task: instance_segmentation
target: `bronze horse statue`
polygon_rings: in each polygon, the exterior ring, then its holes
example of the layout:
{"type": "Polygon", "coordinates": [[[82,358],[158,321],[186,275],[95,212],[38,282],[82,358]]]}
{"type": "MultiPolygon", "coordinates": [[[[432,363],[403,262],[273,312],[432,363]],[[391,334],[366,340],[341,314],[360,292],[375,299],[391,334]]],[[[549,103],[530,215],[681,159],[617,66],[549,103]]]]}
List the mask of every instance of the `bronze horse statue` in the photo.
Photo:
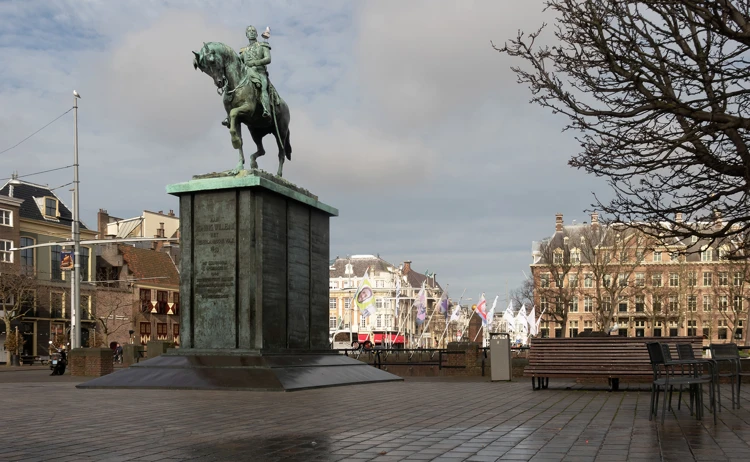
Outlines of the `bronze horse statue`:
{"type": "Polygon", "coordinates": [[[271,102],[272,117],[262,117],[263,110],[260,100],[260,90],[251,79],[250,72],[244,65],[237,53],[228,45],[218,42],[204,42],[204,46],[197,52],[193,51],[194,57],[193,63],[195,69],[199,69],[213,79],[219,94],[223,95],[223,102],[226,111],[232,146],[239,151],[239,161],[237,167],[230,172],[235,175],[244,168],[245,159],[243,151],[243,143],[240,124],[246,124],[251,136],[257,147],[257,151],[250,156],[250,168],[258,169],[256,158],[265,154],[261,138],[269,134],[273,134],[279,149],[279,162],[277,175],[281,177],[285,158],[291,160],[290,134],[289,130],[290,114],[288,107],[269,82],[268,89],[271,102]]]}

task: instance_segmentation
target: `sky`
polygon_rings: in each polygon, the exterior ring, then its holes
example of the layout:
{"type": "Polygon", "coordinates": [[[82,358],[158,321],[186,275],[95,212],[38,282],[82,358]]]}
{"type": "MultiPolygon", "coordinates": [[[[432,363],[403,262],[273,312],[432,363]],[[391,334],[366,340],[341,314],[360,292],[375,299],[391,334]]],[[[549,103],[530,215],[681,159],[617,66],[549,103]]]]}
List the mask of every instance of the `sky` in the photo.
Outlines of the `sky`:
{"type": "MultiPolygon", "coordinates": [[[[270,79],[291,109],[292,160],[284,165],[284,177],[340,211],[331,221],[330,257],[360,254],[375,254],[395,265],[409,259],[415,271],[436,273],[438,282],[455,298],[465,291],[464,299],[500,295],[501,300],[528,276],[532,243],[554,233],[555,213],[563,213],[565,223],[588,221],[594,193],[605,198],[610,191],[603,181],[566,166],[578,149],[574,133],[562,132],[566,119],[529,103],[530,91],[518,83],[510,67],[525,64],[492,50],[523,30],[531,31],[556,19],[543,11],[543,0],[311,1],[32,1],[0,1],[0,152],[10,147],[73,107],[73,89],[79,92],[80,211],[84,224],[94,229],[99,208],[123,219],[139,215],[145,210],[178,210],[178,199],[165,193],[166,185],[190,180],[193,175],[228,170],[236,165],[237,155],[221,122],[227,115],[210,77],[193,69],[191,52],[209,41],[224,42],[237,50],[246,44],[245,27],[272,28],[270,79]]],[[[70,112],[17,147],[0,154],[0,179],[72,165],[74,113],[70,112]]],[[[21,179],[56,187],[72,182],[73,170],[69,168],[21,179]]],[[[262,170],[276,172],[278,159],[272,136],[265,137],[266,155],[258,160],[262,170]]],[[[70,186],[55,190],[63,201],[72,205],[70,186]]],[[[543,39],[555,40],[549,29],[543,39]]]]}

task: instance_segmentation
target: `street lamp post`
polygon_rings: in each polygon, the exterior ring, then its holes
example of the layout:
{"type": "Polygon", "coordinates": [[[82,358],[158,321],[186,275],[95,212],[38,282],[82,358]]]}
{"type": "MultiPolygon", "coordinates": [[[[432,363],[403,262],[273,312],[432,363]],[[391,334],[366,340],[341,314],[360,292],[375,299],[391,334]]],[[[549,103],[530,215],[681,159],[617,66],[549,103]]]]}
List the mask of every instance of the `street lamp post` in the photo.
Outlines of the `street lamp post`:
{"type": "Polygon", "coordinates": [[[79,182],[78,169],[79,165],[78,156],[78,117],[77,119],[79,93],[74,90],[74,129],[75,133],[74,140],[74,153],[73,210],[72,235],[74,246],[74,266],[71,287],[72,302],[71,313],[71,349],[77,348],[81,348],[81,322],[80,299],[80,242],[79,219],[79,182]]]}

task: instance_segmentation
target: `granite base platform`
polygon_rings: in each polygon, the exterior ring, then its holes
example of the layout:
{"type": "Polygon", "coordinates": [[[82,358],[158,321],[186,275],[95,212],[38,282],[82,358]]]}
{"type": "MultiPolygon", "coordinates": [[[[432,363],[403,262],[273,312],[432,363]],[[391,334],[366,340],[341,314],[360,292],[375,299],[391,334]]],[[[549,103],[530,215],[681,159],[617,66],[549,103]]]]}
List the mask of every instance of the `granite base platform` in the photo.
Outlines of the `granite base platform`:
{"type": "Polygon", "coordinates": [[[215,353],[209,354],[167,354],[135,364],[126,369],[80,384],[77,388],[90,389],[113,388],[120,389],[135,389],[238,390],[265,391],[294,391],[315,388],[381,382],[402,381],[400,377],[340,354],[293,354],[263,355],[233,351],[228,354],[215,353]]]}

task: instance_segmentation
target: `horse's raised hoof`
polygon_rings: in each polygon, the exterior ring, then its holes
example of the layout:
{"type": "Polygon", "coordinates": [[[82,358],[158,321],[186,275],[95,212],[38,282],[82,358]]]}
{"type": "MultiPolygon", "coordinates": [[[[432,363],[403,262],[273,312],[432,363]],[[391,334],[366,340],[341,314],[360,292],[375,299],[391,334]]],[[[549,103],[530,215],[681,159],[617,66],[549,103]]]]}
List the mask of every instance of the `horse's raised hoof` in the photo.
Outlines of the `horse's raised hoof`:
{"type": "Polygon", "coordinates": [[[229,119],[227,118],[226,118],[221,122],[221,126],[222,125],[228,128],[230,127],[229,119]]]}
{"type": "Polygon", "coordinates": [[[253,161],[252,161],[250,165],[250,168],[253,169],[258,169],[258,165],[257,162],[253,161]]]}

